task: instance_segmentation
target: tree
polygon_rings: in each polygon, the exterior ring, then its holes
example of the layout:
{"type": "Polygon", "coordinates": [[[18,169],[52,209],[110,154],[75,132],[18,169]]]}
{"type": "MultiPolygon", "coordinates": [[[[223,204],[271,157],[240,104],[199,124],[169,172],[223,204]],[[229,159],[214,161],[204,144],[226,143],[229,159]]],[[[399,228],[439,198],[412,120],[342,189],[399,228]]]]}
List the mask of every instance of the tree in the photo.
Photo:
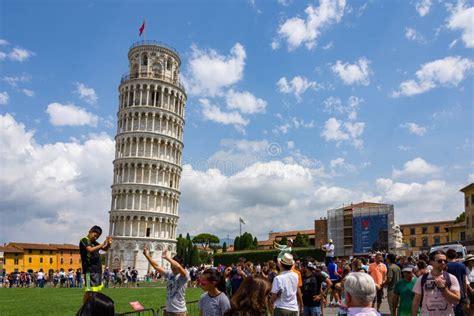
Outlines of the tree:
{"type": "Polygon", "coordinates": [[[224,242],[222,248],[222,252],[227,252],[227,244],[228,243],[224,242]]]}
{"type": "Polygon", "coordinates": [[[279,242],[280,245],[287,245],[288,241],[287,237],[285,236],[283,236],[283,237],[279,242]]]}
{"type": "Polygon", "coordinates": [[[234,240],[234,251],[236,251],[241,250],[240,245],[240,238],[238,235],[234,240]]]}
{"type": "Polygon", "coordinates": [[[199,266],[201,263],[199,253],[199,251],[196,245],[195,245],[192,247],[191,254],[190,258],[191,256],[190,265],[193,266],[199,266]]]}
{"type": "Polygon", "coordinates": [[[206,249],[212,244],[218,244],[220,241],[218,237],[214,235],[207,233],[201,233],[193,238],[192,241],[193,243],[197,243],[201,244],[204,249],[206,249]]]}
{"type": "Polygon", "coordinates": [[[257,237],[254,237],[253,241],[253,245],[254,249],[258,249],[258,242],[257,237]]]}
{"type": "Polygon", "coordinates": [[[205,251],[200,251],[199,254],[200,262],[206,264],[210,264],[212,261],[212,255],[205,251]]]}
{"type": "Polygon", "coordinates": [[[465,221],[465,212],[463,212],[459,215],[458,215],[454,222],[454,224],[460,223],[465,221]]]}
{"type": "Polygon", "coordinates": [[[304,240],[302,235],[298,232],[294,240],[293,245],[295,247],[303,247],[304,245],[304,240]]]}
{"type": "Polygon", "coordinates": [[[240,239],[239,250],[254,249],[253,242],[253,237],[250,233],[246,232],[240,237],[240,239]]]}
{"type": "Polygon", "coordinates": [[[187,244],[187,249],[184,260],[185,264],[186,265],[190,265],[192,260],[191,256],[192,258],[193,245],[190,239],[189,241],[188,239],[187,244]]]}

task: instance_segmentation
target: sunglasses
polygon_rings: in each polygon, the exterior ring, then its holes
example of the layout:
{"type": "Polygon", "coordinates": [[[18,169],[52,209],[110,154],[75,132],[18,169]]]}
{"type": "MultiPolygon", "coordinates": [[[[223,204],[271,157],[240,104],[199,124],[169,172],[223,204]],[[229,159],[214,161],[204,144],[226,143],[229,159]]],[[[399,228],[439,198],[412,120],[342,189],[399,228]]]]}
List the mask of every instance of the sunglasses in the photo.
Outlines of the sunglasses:
{"type": "Polygon", "coordinates": [[[447,260],[445,259],[438,259],[437,262],[439,264],[443,264],[447,263],[447,260]]]}

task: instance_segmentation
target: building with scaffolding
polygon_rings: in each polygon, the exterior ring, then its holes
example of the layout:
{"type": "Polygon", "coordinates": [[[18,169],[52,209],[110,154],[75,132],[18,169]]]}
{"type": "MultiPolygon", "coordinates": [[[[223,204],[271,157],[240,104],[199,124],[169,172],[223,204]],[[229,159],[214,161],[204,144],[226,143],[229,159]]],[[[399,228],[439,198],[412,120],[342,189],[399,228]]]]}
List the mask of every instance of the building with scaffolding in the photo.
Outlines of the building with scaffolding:
{"type": "Polygon", "coordinates": [[[401,244],[400,231],[394,221],[394,205],[386,204],[365,202],[357,203],[335,209],[331,209],[327,211],[327,230],[328,238],[332,239],[335,246],[335,256],[344,256],[363,255],[375,250],[380,250],[393,251],[401,244]]]}

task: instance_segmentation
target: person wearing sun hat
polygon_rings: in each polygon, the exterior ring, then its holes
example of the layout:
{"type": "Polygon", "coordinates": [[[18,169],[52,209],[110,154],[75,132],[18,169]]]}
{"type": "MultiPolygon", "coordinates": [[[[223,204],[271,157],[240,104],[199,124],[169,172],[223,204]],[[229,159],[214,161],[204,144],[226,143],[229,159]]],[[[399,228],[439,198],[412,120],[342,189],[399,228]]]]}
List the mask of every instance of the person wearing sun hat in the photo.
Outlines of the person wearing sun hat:
{"type": "Polygon", "coordinates": [[[393,302],[391,302],[394,307],[394,315],[399,316],[411,316],[412,303],[414,295],[413,288],[416,282],[416,279],[413,274],[414,268],[413,266],[404,266],[402,270],[402,278],[395,285],[394,289],[393,302]]]}
{"type": "Polygon", "coordinates": [[[280,260],[280,265],[282,268],[282,272],[274,278],[271,291],[271,303],[274,307],[274,316],[298,316],[299,311],[302,311],[303,306],[301,292],[298,286],[298,277],[296,273],[291,270],[295,262],[292,255],[289,253],[285,253],[280,260]]]}
{"type": "Polygon", "coordinates": [[[325,262],[326,266],[331,262],[334,261],[334,255],[335,247],[332,239],[328,239],[328,243],[322,246],[322,250],[326,252],[326,258],[325,262]]]}

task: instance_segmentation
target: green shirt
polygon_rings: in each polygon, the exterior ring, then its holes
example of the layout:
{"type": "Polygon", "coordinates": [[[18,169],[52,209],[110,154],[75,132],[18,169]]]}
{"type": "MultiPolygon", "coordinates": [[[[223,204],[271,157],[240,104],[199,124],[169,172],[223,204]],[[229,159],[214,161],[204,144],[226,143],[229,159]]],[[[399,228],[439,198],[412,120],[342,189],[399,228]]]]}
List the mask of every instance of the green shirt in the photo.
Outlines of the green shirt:
{"type": "Polygon", "coordinates": [[[414,296],[413,288],[417,280],[414,276],[411,281],[408,282],[404,279],[399,280],[396,284],[394,289],[394,293],[399,296],[399,301],[398,312],[397,316],[411,316],[412,303],[414,296]]]}
{"type": "Polygon", "coordinates": [[[396,284],[401,278],[401,271],[399,267],[395,264],[393,263],[389,265],[387,271],[388,291],[393,291],[396,284]]]}

